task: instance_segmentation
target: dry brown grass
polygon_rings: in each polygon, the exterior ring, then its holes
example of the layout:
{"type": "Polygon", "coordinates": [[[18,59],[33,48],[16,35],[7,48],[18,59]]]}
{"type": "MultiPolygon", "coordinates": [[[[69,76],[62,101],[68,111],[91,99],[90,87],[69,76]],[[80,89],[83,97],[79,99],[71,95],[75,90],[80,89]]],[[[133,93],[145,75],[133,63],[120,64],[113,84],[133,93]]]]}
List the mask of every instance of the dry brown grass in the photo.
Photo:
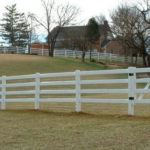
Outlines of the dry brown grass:
{"type": "Polygon", "coordinates": [[[61,104],[63,103],[57,104],[58,103],[49,104],[45,104],[41,104],[41,110],[37,111],[32,110],[33,106],[32,104],[10,104],[7,105],[8,110],[4,111],[0,111],[1,124],[0,125],[0,145],[3,150],[14,150],[18,149],[29,150],[48,150],[46,149],[55,150],[63,150],[61,149],[69,150],[71,149],[76,150],[78,149],[82,150],[94,150],[92,149],[101,150],[149,150],[150,146],[150,115],[149,106],[145,105],[140,106],[136,105],[136,116],[132,117],[127,115],[127,105],[111,104],[86,104],[82,105],[82,109],[84,113],[73,113],[74,109],[74,104],[61,104]]]}
{"type": "MultiPolygon", "coordinates": [[[[135,116],[133,117],[127,115],[127,105],[121,104],[82,104],[82,113],[75,113],[75,104],[71,103],[41,103],[39,112],[34,110],[34,103],[8,103],[6,111],[0,111],[0,150],[72,150],[150,150],[150,105],[135,105],[135,116]]],[[[0,75],[13,75],[26,74],[38,72],[50,72],[69,71],[73,71],[76,69],[86,70],[97,69],[105,69],[108,67],[95,64],[86,63],[84,64],[80,63],[80,60],[67,59],[65,58],[52,60],[48,57],[13,55],[0,55],[0,75]]],[[[82,96],[88,98],[90,97],[95,98],[127,98],[127,95],[117,94],[119,95],[109,94],[100,94],[88,95],[86,94],[82,96]]],[[[126,76],[93,76],[97,79],[110,78],[123,78],[126,76]]],[[[112,88],[113,85],[107,86],[101,85],[97,85],[92,88],[112,88]]],[[[124,88],[128,85],[117,85],[117,88],[124,88]]],[[[10,90],[27,90],[26,88],[20,89],[15,88],[10,90]]],[[[86,86],[83,88],[91,88],[91,86],[86,86]]],[[[61,97],[57,95],[53,95],[53,97],[61,97]]],[[[143,87],[145,85],[139,85],[139,87],[143,87]]],[[[149,98],[149,94],[144,97],[149,98]]],[[[54,87],[56,89],[63,87],[54,87]]],[[[83,78],[87,80],[87,77],[83,78]]],[[[62,79],[67,81],[68,79],[62,79]]],[[[53,87],[47,87],[50,89],[53,87]]],[[[47,97],[51,97],[49,94],[47,97]]]]}

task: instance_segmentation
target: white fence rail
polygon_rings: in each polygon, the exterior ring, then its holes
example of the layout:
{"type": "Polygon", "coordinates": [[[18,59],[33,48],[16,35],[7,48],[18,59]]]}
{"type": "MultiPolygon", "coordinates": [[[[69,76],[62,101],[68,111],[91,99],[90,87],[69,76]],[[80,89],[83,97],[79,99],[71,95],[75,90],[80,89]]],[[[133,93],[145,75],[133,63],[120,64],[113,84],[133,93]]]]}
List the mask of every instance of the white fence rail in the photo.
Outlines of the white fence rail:
{"type": "Polygon", "coordinates": [[[53,73],[43,74],[37,73],[32,75],[10,76],[4,76],[0,77],[0,96],[1,108],[3,111],[6,107],[6,103],[19,102],[35,102],[35,109],[39,109],[40,103],[45,102],[58,102],[65,103],[63,102],[71,103],[76,103],[75,109],[77,113],[81,111],[81,103],[121,103],[128,104],[128,114],[134,115],[134,104],[150,103],[150,95],[149,95],[149,99],[144,99],[145,94],[150,94],[150,91],[149,87],[150,83],[150,77],[144,78],[138,78],[135,76],[139,73],[150,73],[150,68],[139,68],[131,67],[127,69],[108,70],[90,71],[82,71],[78,70],[74,72],[58,73],[53,73]],[[84,94],[88,95],[90,94],[127,94],[128,98],[117,99],[117,96],[115,95],[115,98],[111,99],[107,98],[108,99],[100,98],[85,98],[81,96],[84,94]],[[117,88],[108,88],[101,89],[89,88],[81,87],[87,85],[91,86],[92,85],[100,85],[98,84],[109,85],[126,84],[129,86],[123,89],[117,88]],[[97,79],[91,80],[86,77],[102,75],[125,75],[126,78],[122,79],[97,79]],[[34,89],[26,90],[8,90],[8,88],[16,88],[19,87],[31,87],[34,89]],[[57,95],[56,97],[52,98],[41,98],[41,95],[57,95]],[[147,84],[145,88],[137,88],[136,85],[140,83],[147,84]],[[57,98],[58,95],[72,95],[72,97],[68,98],[57,98]],[[48,89],[49,86],[60,86],[61,85],[61,89],[48,89]],[[61,81],[49,81],[48,79],[56,78],[57,77],[61,78],[61,81]],[[17,96],[19,95],[23,95],[23,98],[11,98],[8,96],[17,96]],[[66,89],[62,88],[62,86],[69,86],[74,86],[74,88],[70,88],[70,87],[66,89]],[[73,78],[66,81],[62,79],[66,77],[71,77],[73,78]],[[21,81],[24,80],[32,80],[33,81],[21,81]],[[86,79],[81,78],[85,75],[86,79]],[[44,90],[40,88],[45,87],[44,90]],[[28,95],[28,98],[24,97],[28,95]]]}
{"type": "MultiPolygon", "coordinates": [[[[100,53],[95,50],[96,51],[92,51],[91,56],[92,54],[92,58],[96,59],[98,61],[116,62],[131,63],[132,63],[132,61],[131,57],[128,56],[128,57],[123,56],[115,54],[107,53],[100,53]]],[[[54,50],[54,56],[59,57],[61,56],[68,57],[81,58],[82,56],[82,51],[68,50],[54,50]]],[[[28,48],[26,47],[0,47],[0,53],[11,53],[20,54],[24,54],[28,53],[28,48]]],[[[31,48],[30,50],[30,54],[34,54],[44,56],[48,56],[49,52],[48,53],[48,49],[43,49],[31,48]]],[[[143,61],[141,57],[138,57],[137,62],[139,64],[143,64],[143,61]]],[[[89,50],[88,52],[85,53],[85,58],[89,58],[90,54],[89,50]]],[[[134,59],[133,64],[135,61],[134,59]]]]}
{"type": "MultiPolygon", "coordinates": [[[[132,58],[130,56],[126,56],[126,57],[121,55],[108,53],[102,53],[98,52],[95,50],[96,51],[92,51],[91,55],[93,56],[91,57],[99,61],[115,62],[132,63],[132,58]]],[[[65,56],[63,57],[68,57],[81,58],[82,56],[82,51],[68,50],[54,50],[54,56],[56,57],[65,56]]],[[[46,49],[41,49],[31,48],[31,54],[35,54],[45,56],[49,55],[48,54],[48,50],[46,49]]],[[[137,60],[138,65],[139,64],[143,64],[143,62],[142,57],[138,57],[137,60]]],[[[85,58],[89,58],[90,54],[90,53],[88,50],[85,54],[85,58]]],[[[137,62],[134,60],[133,59],[133,63],[137,62]]]]}
{"type": "Polygon", "coordinates": [[[23,54],[28,53],[28,51],[27,47],[16,47],[18,46],[14,47],[13,46],[9,47],[0,47],[0,53],[8,53],[13,54],[14,53],[19,54],[23,54]]]}

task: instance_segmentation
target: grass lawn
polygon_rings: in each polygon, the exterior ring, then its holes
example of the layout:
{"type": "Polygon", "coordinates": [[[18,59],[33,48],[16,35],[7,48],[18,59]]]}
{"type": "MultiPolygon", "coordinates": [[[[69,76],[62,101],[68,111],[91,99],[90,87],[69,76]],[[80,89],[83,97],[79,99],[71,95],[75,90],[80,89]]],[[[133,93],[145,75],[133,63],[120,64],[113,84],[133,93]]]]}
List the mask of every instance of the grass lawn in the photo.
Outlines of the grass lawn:
{"type": "MultiPolygon", "coordinates": [[[[0,111],[0,150],[72,150],[150,150],[150,105],[135,105],[135,116],[133,117],[127,115],[127,105],[121,104],[82,104],[82,113],[78,114],[74,112],[75,108],[75,104],[61,103],[41,103],[39,112],[34,110],[34,103],[8,103],[6,111],[0,111]]],[[[81,59],[65,58],[53,58],[37,56],[19,55],[11,55],[0,54],[0,75],[13,75],[30,74],[38,72],[43,73],[53,72],[72,71],[77,69],[84,70],[94,70],[114,68],[118,68],[118,66],[106,66],[96,63],[81,63],[81,59]]],[[[106,97],[113,98],[113,96],[118,98],[122,97],[126,97],[126,95],[100,95],[96,94],[91,96],[96,98],[99,97],[106,97]]],[[[125,78],[121,76],[96,76],[93,78],[125,78]]],[[[93,86],[93,88],[104,88],[103,84],[97,86],[93,86]]],[[[127,85],[118,85],[118,88],[123,88],[127,85]]],[[[82,95],[85,97],[90,97],[87,95],[82,95]]],[[[110,84],[110,87],[105,86],[108,88],[113,87],[110,84]]],[[[149,98],[149,94],[145,97],[149,98]]],[[[54,96],[58,98],[58,95],[54,96]]],[[[68,80],[64,78],[63,80],[68,80]]],[[[87,86],[86,88],[91,88],[87,86]]]]}
{"type": "Polygon", "coordinates": [[[65,72],[78,70],[94,70],[105,69],[109,66],[105,66],[97,63],[89,63],[88,61],[84,63],[81,63],[81,59],[67,58],[61,57],[57,57],[53,58],[40,56],[28,55],[23,55],[5,54],[0,54],[0,75],[13,75],[28,74],[32,74],[38,72],[42,73],[59,72],[65,72]]]}

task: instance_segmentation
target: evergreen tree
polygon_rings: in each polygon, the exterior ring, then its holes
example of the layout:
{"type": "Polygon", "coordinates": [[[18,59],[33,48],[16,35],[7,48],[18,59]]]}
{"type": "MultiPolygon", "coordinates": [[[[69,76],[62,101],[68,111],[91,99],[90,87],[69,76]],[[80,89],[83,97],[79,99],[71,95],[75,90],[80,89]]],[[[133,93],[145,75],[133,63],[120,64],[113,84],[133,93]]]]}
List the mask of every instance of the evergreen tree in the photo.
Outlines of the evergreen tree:
{"type": "Polygon", "coordinates": [[[28,24],[26,22],[25,18],[25,14],[23,13],[19,13],[16,8],[16,4],[12,4],[14,5],[4,7],[6,8],[6,13],[5,11],[4,16],[2,20],[3,23],[1,24],[2,30],[2,35],[4,39],[8,41],[8,43],[12,45],[13,46],[26,46],[28,39],[28,24]]]}
{"type": "Polygon", "coordinates": [[[93,16],[91,19],[89,19],[87,26],[85,35],[89,44],[90,50],[90,62],[91,60],[91,53],[93,44],[97,43],[95,42],[99,40],[100,34],[99,30],[99,26],[97,22],[93,16]]]}

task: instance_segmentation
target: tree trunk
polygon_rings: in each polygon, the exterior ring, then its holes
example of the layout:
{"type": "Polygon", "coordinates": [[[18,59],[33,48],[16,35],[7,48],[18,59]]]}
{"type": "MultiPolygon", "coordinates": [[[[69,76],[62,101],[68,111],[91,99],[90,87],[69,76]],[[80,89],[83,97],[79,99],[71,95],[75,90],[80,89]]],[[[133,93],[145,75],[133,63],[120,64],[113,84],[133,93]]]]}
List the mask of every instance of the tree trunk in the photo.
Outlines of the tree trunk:
{"type": "Polygon", "coordinates": [[[30,45],[28,45],[28,54],[30,54],[31,50],[30,45]]]}
{"type": "Polygon", "coordinates": [[[137,64],[138,58],[137,54],[136,57],[135,64],[137,64]]]}
{"type": "Polygon", "coordinates": [[[92,62],[92,48],[90,46],[90,62],[92,62]]]}
{"type": "Polygon", "coordinates": [[[131,64],[133,64],[133,53],[131,56],[131,64]]]}
{"type": "Polygon", "coordinates": [[[85,50],[83,50],[82,55],[82,62],[85,62],[85,50]]]}
{"type": "Polygon", "coordinates": [[[50,33],[49,32],[47,41],[48,45],[48,55],[51,56],[51,48],[50,39],[50,35],[49,37],[50,33]]]}
{"type": "Polygon", "coordinates": [[[149,68],[150,66],[150,55],[147,55],[147,62],[149,68]]]}
{"type": "Polygon", "coordinates": [[[147,65],[146,62],[146,56],[144,52],[143,57],[143,64],[146,68],[147,65]]]}
{"type": "Polygon", "coordinates": [[[53,57],[53,55],[54,47],[52,45],[50,48],[50,55],[49,56],[53,57]]]}

